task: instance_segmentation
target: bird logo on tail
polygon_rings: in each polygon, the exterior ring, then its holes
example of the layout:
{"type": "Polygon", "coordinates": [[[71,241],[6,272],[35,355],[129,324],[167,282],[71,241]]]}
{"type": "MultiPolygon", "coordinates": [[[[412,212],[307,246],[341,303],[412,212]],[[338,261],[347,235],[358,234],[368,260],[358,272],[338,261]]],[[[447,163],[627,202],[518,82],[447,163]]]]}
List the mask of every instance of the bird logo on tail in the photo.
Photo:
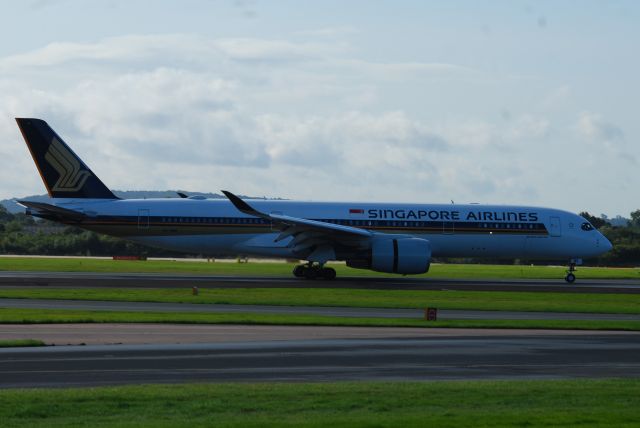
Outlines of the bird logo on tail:
{"type": "Polygon", "coordinates": [[[45,156],[46,161],[58,172],[59,177],[51,189],[52,191],[67,192],[75,192],[81,189],[90,175],[89,171],[85,170],[77,159],[58,139],[54,137],[45,156]]]}

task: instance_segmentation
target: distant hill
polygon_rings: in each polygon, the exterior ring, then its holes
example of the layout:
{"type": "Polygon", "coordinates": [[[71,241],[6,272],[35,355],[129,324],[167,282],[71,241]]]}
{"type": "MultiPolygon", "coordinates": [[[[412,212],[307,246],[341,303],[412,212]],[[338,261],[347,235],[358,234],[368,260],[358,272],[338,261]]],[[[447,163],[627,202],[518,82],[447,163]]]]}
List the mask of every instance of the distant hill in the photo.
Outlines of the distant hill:
{"type": "MultiPolygon", "coordinates": [[[[179,198],[178,192],[186,194],[190,196],[195,195],[201,195],[213,199],[224,199],[226,196],[216,193],[194,192],[181,190],[175,191],[171,190],[159,191],[133,190],[127,191],[114,190],[113,193],[117,196],[123,199],[134,199],[157,198],[179,198]]],[[[16,200],[27,200],[45,202],[49,200],[48,195],[34,195],[25,197],[0,200],[0,205],[4,206],[8,211],[14,214],[20,212],[24,212],[24,208],[20,207],[16,202],[16,200]]],[[[255,199],[254,197],[240,196],[255,199]]]]}

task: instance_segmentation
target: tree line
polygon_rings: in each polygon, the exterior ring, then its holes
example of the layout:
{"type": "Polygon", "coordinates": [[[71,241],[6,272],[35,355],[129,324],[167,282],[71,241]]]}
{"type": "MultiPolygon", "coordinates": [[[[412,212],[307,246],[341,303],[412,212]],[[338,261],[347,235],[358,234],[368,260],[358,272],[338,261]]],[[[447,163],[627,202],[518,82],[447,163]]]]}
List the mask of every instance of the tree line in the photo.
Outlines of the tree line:
{"type": "Polygon", "coordinates": [[[587,261],[591,264],[596,264],[604,266],[640,266],[640,209],[630,213],[630,220],[626,226],[614,226],[608,222],[606,218],[593,216],[587,212],[582,212],[579,214],[586,219],[605,236],[606,236],[613,245],[613,249],[595,260],[587,261]]]}
{"type": "Polygon", "coordinates": [[[96,233],[71,226],[64,226],[57,223],[45,220],[37,220],[22,213],[14,214],[10,213],[4,207],[0,206],[0,254],[38,255],[81,256],[113,256],[132,255],[144,257],[178,257],[199,256],[194,254],[187,254],[145,246],[118,238],[96,233]]]}
{"type": "MultiPolygon", "coordinates": [[[[93,256],[113,256],[130,255],[148,257],[180,257],[217,256],[214,254],[188,254],[151,247],[69,226],[62,226],[56,223],[44,220],[37,220],[22,213],[12,214],[0,205],[0,254],[42,255],[93,256]]],[[[605,218],[593,216],[587,212],[579,213],[612,242],[613,250],[594,260],[585,260],[585,264],[607,266],[640,266],[640,209],[631,213],[631,219],[626,226],[613,226],[605,218]]],[[[503,260],[483,260],[483,262],[506,262],[503,260]]]]}

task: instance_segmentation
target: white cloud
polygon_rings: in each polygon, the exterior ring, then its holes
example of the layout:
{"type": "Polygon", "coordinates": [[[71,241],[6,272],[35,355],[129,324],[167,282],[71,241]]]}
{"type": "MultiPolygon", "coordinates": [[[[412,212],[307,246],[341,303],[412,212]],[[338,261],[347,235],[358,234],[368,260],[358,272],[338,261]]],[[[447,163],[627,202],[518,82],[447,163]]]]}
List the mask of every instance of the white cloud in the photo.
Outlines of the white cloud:
{"type": "Polygon", "coordinates": [[[324,55],[342,50],[343,45],[334,43],[330,44],[312,43],[296,43],[280,40],[266,40],[243,38],[238,38],[234,39],[222,39],[214,42],[214,46],[231,59],[242,61],[280,61],[309,60],[324,55]]]}
{"type": "Polygon", "coordinates": [[[206,192],[226,187],[245,194],[317,199],[432,200],[505,200],[534,190],[518,181],[509,159],[502,158],[507,144],[546,138],[551,124],[542,117],[524,114],[504,124],[473,118],[428,121],[419,112],[387,107],[384,82],[465,77],[477,72],[451,64],[410,62],[376,63],[342,56],[349,50],[339,43],[300,43],[282,40],[238,39],[212,39],[180,34],[115,37],[92,43],[56,43],[37,50],[0,59],[3,78],[0,82],[0,153],[6,166],[0,173],[0,181],[12,183],[11,177],[29,177],[19,184],[1,188],[4,197],[43,192],[26,150],[14,150],[21,137],[10,117],[33,116],[45,118],[110,187],[120,189],[151,189],[180,188],[206,192]]]}
{"type": "Polygon", "coordinates": [[[81,62],[88,63],[97,62],[112,68],[116,67],[147,66],[160,62],[164,64],[177,61],[182,64],[192,66],[207,64],[225,65],[225,61],[267,61],[272,62],[316,59],[342,51],[346,48],[343,44],[334,42],[297,43],[285,40],[270,40],[251,38],[231,38],[211,39],[189,34],[160,34],[156,35],[130,35],[107,38],[93,43],[56,42],[30,52],[10,56],[0,59],[0,70],[10,71],[32,67],[49,67],[81,62]]]}
{"type": "Polygon", "coordinates": [[[610,143],[624,139],[624,133],[619,127],[603,119],[601,115],[589,112],[583,112],[579,117],[576,128],[581,135],[592,141],[605,142],[610,143]]]}
{"type": "Polygon", "coordinates": [[[201,43],[195,43],[198,38],[194,36],[176,35],[157,35],[153,36],[137,35],[108,38],[96,43],[82,43],[54,42],[42,48],[29,52],[6,57],[0,60],[0,69],[7,70],[14,70],[29,67],[41,67],[54,66],[74,61],[100,61],[104,62],[115,61],[117,65],[130,60],[134,61],[147,60],[165,51],[171,51],[173,55],[178,54],[182,55],[193,52],[193,46],[201,46],[201,43]]]}
{"type": "Polygon", "coordinates": [[[366,76],[377,80],[402,81],[408,78],[423,80],[456,79],[489,78],[478,71],[471,68],[454,64],[435,62],[423,63],[425,62],[385,62],[367,61],[355,59],[336,60],[336,65],[348,70],[361,76],[366,76]]]}
{"type": "Polygon", "coordinates": [[[527,114],[519,117],[509,126],[507,127],[505,136],[509,141],[513,142],[535,140],[547,137],[550,131],[550,123],[548,119],[527,114]]]}
{"type": "Polygon", "coordinates": [[[578,136],[586,140],[593,148],[594,152],[598,154],[600,158],[604,155],[608,156],[618,162],[624,162],[636,166],[640,163],[633,151],[628,145],[623,130],[612,122],[606,120],[599,114],[591,112],[582,112],[579,117],[574,128],[578,136]]]}
{"type": "Polygon", "coordinates": [[[349,35],[356,34],[360,32],[355,27],[351,26],[338,26],[336,27],[329,27],[321,28],[313,30],[309,30],[299,31],[295,33],[298,35],[320,37],[334,38],[349,35]]]}

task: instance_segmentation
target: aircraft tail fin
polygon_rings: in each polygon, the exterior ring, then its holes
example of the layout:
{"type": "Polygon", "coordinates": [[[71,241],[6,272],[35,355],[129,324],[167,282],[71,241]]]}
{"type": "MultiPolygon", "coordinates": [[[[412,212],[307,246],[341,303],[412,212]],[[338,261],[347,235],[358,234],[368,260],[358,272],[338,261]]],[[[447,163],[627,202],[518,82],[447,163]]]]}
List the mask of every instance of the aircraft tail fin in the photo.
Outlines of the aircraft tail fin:
{"type": "Polygon", "coordinates": [[[44,120],[30,118],[15,118],[49,194],[53,198],[80,198],[103,199],[118,199],[64,142],[44,120]]]}

